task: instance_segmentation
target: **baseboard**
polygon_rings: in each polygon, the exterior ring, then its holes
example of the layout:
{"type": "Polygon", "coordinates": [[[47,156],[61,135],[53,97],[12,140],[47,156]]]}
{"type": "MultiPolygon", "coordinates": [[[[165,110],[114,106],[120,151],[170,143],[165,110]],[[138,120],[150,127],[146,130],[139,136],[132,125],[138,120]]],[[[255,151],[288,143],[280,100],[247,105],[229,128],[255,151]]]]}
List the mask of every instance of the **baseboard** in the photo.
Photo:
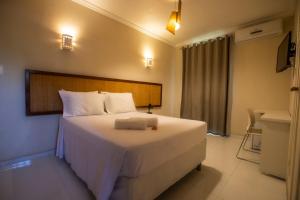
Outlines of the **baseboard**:
{"type": "Polygon", "coordinates": [[[43,157],[53,155],[55,155],[55,150],[53,149],[48,151],[35,154],[27,156],[25,156],[14,159],[1,162],[0,163],[0,172],[13,169],[29,166],[30,166],[32,162],[30,161],[43,157]]]}
{"type": "Polygon", "coordinates": [[[244,134],[239,134],[233,133],[235,134],[231,134],[230,136],[237,137],[244,137],[246,135],[244,134]]]}
{"type": "Polygon", "coordinates": [[[217,137],[221,137],[221,135],[214,134],[210,132],[207,132],[207,135],[210,136],[217,137]]]}

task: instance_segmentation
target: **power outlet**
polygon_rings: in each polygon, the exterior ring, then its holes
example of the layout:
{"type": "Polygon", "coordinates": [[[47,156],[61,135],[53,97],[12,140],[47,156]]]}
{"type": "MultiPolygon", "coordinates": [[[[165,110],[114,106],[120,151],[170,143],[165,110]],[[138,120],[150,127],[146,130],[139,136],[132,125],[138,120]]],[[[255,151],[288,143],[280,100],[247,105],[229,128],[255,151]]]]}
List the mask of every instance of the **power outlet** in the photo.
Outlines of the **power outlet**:
{"type": "Polygon", "coordinates": [[[0,65],[0,75],[3,75],[4,73],[4,69],[3,65],[0,65]]]}

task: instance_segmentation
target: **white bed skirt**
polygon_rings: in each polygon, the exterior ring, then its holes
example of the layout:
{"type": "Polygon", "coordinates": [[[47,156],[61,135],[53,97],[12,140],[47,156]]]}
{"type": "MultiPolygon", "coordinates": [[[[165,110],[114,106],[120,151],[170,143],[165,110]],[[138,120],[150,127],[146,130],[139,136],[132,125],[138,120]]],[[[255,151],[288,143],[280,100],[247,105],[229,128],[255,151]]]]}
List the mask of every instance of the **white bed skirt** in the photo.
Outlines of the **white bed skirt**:
{"type": "Polygon", "coordinates": [[[188,151],[174,159],[167,162],[159,167],[144,175],[136,178],[119,177],[116,183],[110,199],[115,200],[150,200],[154,199],[187,174],[194,169],[201,163],[205,160],[206,156],[206,137],[200,144],[193,147],[188,151]]]}

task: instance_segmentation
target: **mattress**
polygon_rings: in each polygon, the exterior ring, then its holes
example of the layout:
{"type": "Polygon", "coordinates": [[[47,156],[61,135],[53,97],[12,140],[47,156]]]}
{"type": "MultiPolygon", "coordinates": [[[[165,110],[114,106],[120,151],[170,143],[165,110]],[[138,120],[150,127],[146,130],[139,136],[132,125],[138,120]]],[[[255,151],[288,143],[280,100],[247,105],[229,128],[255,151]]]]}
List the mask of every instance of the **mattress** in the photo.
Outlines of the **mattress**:
{"type": "Polygon", "coordinates": [[[186,152],[194,146],[199,144],[206,138],[206,123],[198,121],[175,118],[156,115],[149,115],[144,113],[134,112],[122,114],[61,118],[58,142],[57,154],[60,158],[65,157],[66,161],[69,162],[72,168],[80,178],[84,180],[98,199],[108,199],[113,189],[115,183],[118,177],[125,177],[134,178],[146,174],[156,168],[186,152]],[[114,129],[114,119],[130,118],[129,117],[158,117],[158,130],[146,129],[148,130],[120,130],[114,129]]]}

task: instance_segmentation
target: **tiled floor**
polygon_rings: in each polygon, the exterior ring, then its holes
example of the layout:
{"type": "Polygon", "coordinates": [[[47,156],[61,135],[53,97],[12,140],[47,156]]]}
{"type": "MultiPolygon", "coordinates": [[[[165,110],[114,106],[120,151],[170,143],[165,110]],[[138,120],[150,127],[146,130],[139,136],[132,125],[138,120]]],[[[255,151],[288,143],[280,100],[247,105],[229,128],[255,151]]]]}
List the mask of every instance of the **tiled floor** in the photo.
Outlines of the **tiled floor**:
{"type": "MultiPolygon", "coordinates": [[[[232,136],[227,138],[212,136],[208,136],[207,158],[203,165],[201,173],[194,171],[180,181],[166,192],[160,196],[160,199],[170,199],[175,200],[184,199],[203,200],[201,199],[216,200],[285,200],[285,182],[281,180],[261,174],[259,170],[259,165],[242,160],[236,159],[235,155],[242,139],[240,136],[232,136]]],[[[251,158],[257,161],[257,155],[249,154],[242,152],[240,156],[251,158]]]]}
{"type": "MultiPolygon", "coordinates": [[[[285,182],[259,173],[258,165],[244,161],[235,158],[235,154],[242,138],[238,136],[233,136],[226,138],[212,136],[208,136],[207,158],[203,165],[201,172],[193,171],[160,196],[158,200],[173,199],[204,200],[204,199],[215,200],[285,200],[285,182]]],[[[79,200],[94,199],[93,195],[87,190],[85,185],[77,178],[66,164],[52,156],[36,159],[31,166],[17,169],[0,172],[0,200],[79,200]]]]}

